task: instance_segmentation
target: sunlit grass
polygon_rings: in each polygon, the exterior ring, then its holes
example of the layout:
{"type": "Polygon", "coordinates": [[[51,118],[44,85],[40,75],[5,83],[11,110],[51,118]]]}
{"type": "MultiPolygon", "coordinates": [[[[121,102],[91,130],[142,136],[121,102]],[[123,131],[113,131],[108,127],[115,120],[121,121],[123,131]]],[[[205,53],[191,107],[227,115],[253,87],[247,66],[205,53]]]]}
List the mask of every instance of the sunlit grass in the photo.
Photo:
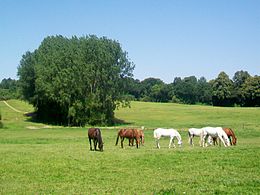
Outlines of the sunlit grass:
{"type": "MultiPolygon", "coordinates": [[[[217,108],[205,106],[190,106],[186,105],[133,102],[131,109],[127,108],[121,109],[116,112],[116,117],[132,124],[122,126],[145,126],[145,145],[139,149],[127,146],[127,141],[124,141],[125,149],[121,149],[119,145],[115,147],[117,128],[101,128],[104,142],[104,152],[95,152],[89,151],[89,144],[87,138],[87,127],[83,128],[62,127],[30,122],[27,117],[13,111],[0,102],[0,107],[3,118],[4,128],[0,130],[0,194],[163,194],[168,193],[185,194],[258,194],[260,190],[260,170],[259,161],[260,137],[259,118],[260,110],[256,108],[217,108]],[[207,125],[217,126],[222,125],[233,127],[238,136],[238,145],[230,148],[218,147],[201,148],[197,145],[190,147],[187,142],[187,127],[201,127],[207,125]],[[179,130],[183,139],[183,148],[168,148],[169,138],[160,139],[161,150],[156,149],[152,134],[155,127],[172,127],[179,130]]],[[[9,103],[26,111],[33,111],[32,107],[18,101],[14,100],[9,103]]],[[[199,142],[197,138],[195,144],[199,142]]]]}

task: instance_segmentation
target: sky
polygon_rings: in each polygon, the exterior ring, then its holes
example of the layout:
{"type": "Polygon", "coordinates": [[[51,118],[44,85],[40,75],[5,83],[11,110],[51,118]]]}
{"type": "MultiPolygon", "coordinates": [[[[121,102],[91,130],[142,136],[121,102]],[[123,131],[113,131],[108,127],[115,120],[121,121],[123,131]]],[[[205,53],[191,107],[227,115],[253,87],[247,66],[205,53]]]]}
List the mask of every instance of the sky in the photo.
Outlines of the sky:
{"type": "Polygon", "coordinates": [[[100,37],[104,36],[117,41],[121,44],[123,50],[128,52],[128,57],[135,65],[134,78],[141,80],[151,77],[158,78],[167,83],[171,83],[175,77],[182,77],[195,76],[199,78],[203,76],[208,80],[216,78],[221,71],[226,72],[231,79],[238,70],[248,71],[250,75],[260,75],[260,0],[44,0],[0,0],[0,81],[5,78],[17,79],[17,68],[23,55],[27,51],[33,51],[38,48],[44,38],[51,35],[62,35],[68,37],[94,34],[100,37]]]}

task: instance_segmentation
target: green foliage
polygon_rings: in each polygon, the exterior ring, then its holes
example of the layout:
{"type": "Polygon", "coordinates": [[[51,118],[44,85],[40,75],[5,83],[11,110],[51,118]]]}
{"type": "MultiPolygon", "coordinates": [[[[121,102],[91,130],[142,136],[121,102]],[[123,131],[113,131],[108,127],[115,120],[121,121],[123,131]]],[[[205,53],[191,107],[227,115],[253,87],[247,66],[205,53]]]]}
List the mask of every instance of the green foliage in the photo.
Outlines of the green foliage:
{"type": "Polygon", "coordinates": [[[197,80],[195,76],[189,76],[191,77],[186,77],[182,80],[175,80],[174,87],[174,94],[184,103],[191,104],[196,104],[194,103],[198,102],[198,95],[197,84],[197,80]]]}
{"type": "Polygon", "coordinates": [[[15,99],[19,97],[17,89],[18,85],[18,82],[17,81],[10,78],[6,79],[3,79],[0,84],[0,100],[2,100],[15,99]]]}
{"type": "Polygon", "coordinates": [[[247,71],[244,71],[240,70],[242,71],[237,71],[234,76],[233,79],[234,85],[234,89],[233,93],[235,97],[236,101],[236,105],[237,104],[242,106],[245,105],[245,100],[242,95],[243,91],[242,87],[247,79],[250,77],[251,77],[247,71]]]}
{"type": "Polygon", "coordinates": [[[140,100],[146,102],[169,102],[191,104],[201,104],[221,106],[231,106],[235,105],[246,106],[257,106],[259,105],[256,94],[254,97],[255,92],[257,94],[257,89],[250,90],[249,89],[251,85],[256,85],[256,89],[257,87],[257,81],[256,84],[252,84],[250,80],[246,81],[251,78],[247,71],[239,71],[235,73],[232,81],[225,72],[221,72],[216,79],[212,80],[208,82],[203,76],[198,80],[195,76],[185,77],[183,79],[179,77],[174,78],[173,83],[167,84],[162,81],[162,80],[154,78],[149,78],[142,81],[132,79],[132,78],[128,80],[129,86],[127,90],[129,94],[135,97],[134,100],[140,100]],[[253,98],[249,97],[252,93],[253,98]]]}
{"type": "Polygon", "coordinates": [[[100,124],[113,124],[114,118],[114,111],[116,107],[116,102],[125,102],[124,96],[127,85],[126,78],[131,77],[134,66],[128,59],[126,52],[122,51],[120,44],[117,42],[104,37],[100,38],[93,36],[79,37],[81,38],[73,37],[70,39],[60,36],[54,36],[45,38],[37,50],[32,53],[28,52],[23,56],[18,70],[19,80],[23,97],[35,106],[37,110],[37,116],[42,119],[53,120],[60,123],[71,125],[100,124]]]}
{"type": "Polygon", "coordinates": [[[248,77],[245,81],[243,85],[242,83],[242,90],[241,95],[243,99],[244,106],[260,106],[260,76],[255,76],[253,77],[248,77]]]}
{"type": "Polygon", "coordinates": [[[216,79],[212,81],[213,95],[212,97],[213,101],[213,105],[218,106],[229,106],[233,104],[232,99],[232,94],[233,84],[232,80],[230,80],[228,76],[225,72],[221,72],[216,79]]]}

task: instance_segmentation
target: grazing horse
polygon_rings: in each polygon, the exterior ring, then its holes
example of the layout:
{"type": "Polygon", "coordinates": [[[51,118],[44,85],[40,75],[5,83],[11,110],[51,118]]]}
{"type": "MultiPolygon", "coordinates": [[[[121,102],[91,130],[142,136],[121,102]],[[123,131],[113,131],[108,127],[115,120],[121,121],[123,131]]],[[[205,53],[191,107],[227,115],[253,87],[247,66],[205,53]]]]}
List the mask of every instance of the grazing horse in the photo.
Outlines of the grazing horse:
{"type": "MultiPolygon", "coordinates": [[[[203,129],[201,128],[190,128],[188,131],[189,140],[188,141],[190,145],[194,146],[193,139],[195,137],[200,137],[200,141],[199,142],[200,146],[202,146],[203,138],[203,129]]],[[[208,138],[208,143],[211,144],[213,143],[212,138],[210,135],[208,138]]]]}
{"type": "Polygon", "coordinates": [[[221,127],[206,127],[202,128],[203,130],[203,147],[205,147],[205,143],[208,137],[211,136],[213,139],[214,141],[214,138],[219,138],[219,140],[223,143],[225,147],[228,146],[230,146],[230,142],[227,135],[221,127]]]}
{"type": "Polygon", "coordinates": [[[101,135],[101,130],[98,128],[89,128],[88,131],[88,135],[90,146],[90,150],[94,150],[92,148],[91,140],[93,139],[94,145],[94,149],[96,152],[97,148],[97,144],[98,142],[98,147],[100,151],[103,151],[103,143],[101,135]]]}
{"type": "Polygon", "coordinates": [[[200,137],[200,143],[199,141],[201,147],[202,145],[202,129],[200,128],[201,129],[197,128],[190,128],[188,131],[189,141],[190,145],[194,146],[193,141],[193,139],[196,135],[196,137],[200,137]]]}
{"type": "Polygon", "coordinates": [[[182,142],[181,137],[178,131],[174,129],[168,129],[158,128],[154,130],[154,137],[156,140],[156,144],[157,148],[159,148],[160,150],[159,139],[162,137],[170,137],[169,148],[170,148],[172,144],[173,142],[173,146],[175,149],[175,146],[173,140],[176,137],[178,141],[178,145],[182,146],[182,142]]]}
{"type": "Polygon", "coordinates": [[[121,129],[118,131],[118,135],[117,137],[115,146],[116,145],[118,144],[119,136],[121,140],[121,146],[123,149],[123,142],[125,138],[128,138],[130,140],[135,139],[136,141],[136,147],[138,148],[139,143],[140,139],[140,137],[139,133],[137,129],[121,129]]]}
{"type": "Polygon", "coordinates": [[[237,139],[235,135],[235,134],[231,128],[221,128],[224,130],[228,137],[230,141],[231,145],[236,145],[237,139]],[[232,136],[232,141],[231,139],[232,136]]]}
{"type": "MultiPolygon", "coordinates": [[[[138,133],[139,133],[140,143],[140,145],[141,143],[143,147],[144,143],[144,128],[142,125],[142,129],[137,129],[138,133]]],[[[129,139],[129,146],[133,146],[134,142],[134,139],[129,139]]]]}

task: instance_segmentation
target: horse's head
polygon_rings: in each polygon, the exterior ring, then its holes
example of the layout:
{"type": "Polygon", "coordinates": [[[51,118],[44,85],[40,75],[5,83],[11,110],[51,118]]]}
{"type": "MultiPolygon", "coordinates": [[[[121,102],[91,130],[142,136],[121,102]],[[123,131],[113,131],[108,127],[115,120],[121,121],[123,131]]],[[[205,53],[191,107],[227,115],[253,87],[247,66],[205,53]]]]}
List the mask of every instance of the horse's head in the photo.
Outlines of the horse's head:
{"type": "Polygon", "coordinates": [[[180,140],[178,140],[178,144],[180,148],[182,145],[182,141],[180,140]]]}
{"type": "Polygon", "coordinates": [[[223,136],[225,142],[227,146],[228,146],[232,145],[230,143],[230,141],[227,136],[223,136]]]}
{"type": "Polygon", "coordinates": [[[99,144],[99,147],[100,151],[103,151],[103,144],[102,140],[99,144]]]}
{"type": "Polygon", "coordinates": [[[232,140],[232,144],[235,145],[236,145],[237,139],[235,136],[232,140]]]}

